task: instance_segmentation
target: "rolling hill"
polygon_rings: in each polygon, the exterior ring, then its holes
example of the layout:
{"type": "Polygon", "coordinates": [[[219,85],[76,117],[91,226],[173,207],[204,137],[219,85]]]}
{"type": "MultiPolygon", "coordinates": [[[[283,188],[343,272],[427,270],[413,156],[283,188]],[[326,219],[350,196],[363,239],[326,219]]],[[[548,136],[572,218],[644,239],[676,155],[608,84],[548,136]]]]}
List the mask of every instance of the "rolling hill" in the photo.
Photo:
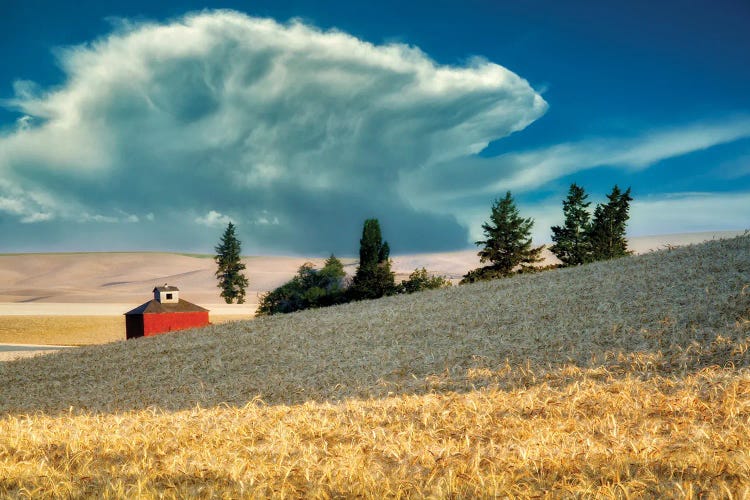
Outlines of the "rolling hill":
{"type": "MultiPolygon", "coordinates": [[[[167,282],[179,286],[187,299],[197,303],[215,305],[222,303],[216,283],[214,261],[208,256],[145,252],[101,253],[0,254],[0,311],[27,314],[69,314],[64,311],[76,310],[80,314],[95,314],[99,311],[106,311],[110,314],[119,314],[141,303],[154,286],[167,282]],[[120,304],[115,308],[100,306],[96,304],[120,304]]],[[[309,261],[318,266],[322,265],[324,258],[279,256],[253,256],[243,258],[250,281],[247,297],[249,312],[255,309],[258,295],[279,286],[290,279],[304,262],[309,261]]],[[[415,268],[422,267],[457,281],[469,270],[480,265],[476,249],[451,252],[398,255],[393,256],[393,267],[398,280],[406,278],[415,268]]],[[[735,231],[716,231],[718,232],[678,234],[630,238],[629,247],[639,254],[662,248],[736,236],[742,233],[735,231]]],[[[356,259],[343,259],[347,273],[354,274],[356,259]]],[[[549,251],[545,249],[544,256],[547,263],[558,262],[549,251]]]]}
{"type": "Polygon", "coordinates": [[[750,235],[568,269],[223,325],[126,342],[84,347],[47,356],[0,364],[0,469],[10,480],[0,480],[0,494],[17,494],[23,489],[42,492],[46,480],[58,494],[93,496],[139,494],[258,496],[539,495],[543,494],[680,496],[750,494],[750,353],[750,235]]]}
{"type": "Polygon", "coordinates": [[[443,377],[451,387],[468,384],[470,374],[528,363],[537,369],[572,364],[582,367],[606,365],[619,356],[663,351],[684,356],[700,356],[688,349],[702,349],[718,336],[735,338],[735,323],[747,315],[750,295],[745,287],[750,283],[750,236],[580,267],[435,291],[229,324],[153,338],[95,346],[2,366],[4,385],[0,411],[66,411],[70,406],[88,411],[107,412],[156,407],[171,410],[226,403],[241,406],[257,397],[268,403],[299,404],[303,401],[382,396],[395,390],[399,392],[429,391],[443,377]],[[15,394],[10,387],[23,388],[15,394]]]}

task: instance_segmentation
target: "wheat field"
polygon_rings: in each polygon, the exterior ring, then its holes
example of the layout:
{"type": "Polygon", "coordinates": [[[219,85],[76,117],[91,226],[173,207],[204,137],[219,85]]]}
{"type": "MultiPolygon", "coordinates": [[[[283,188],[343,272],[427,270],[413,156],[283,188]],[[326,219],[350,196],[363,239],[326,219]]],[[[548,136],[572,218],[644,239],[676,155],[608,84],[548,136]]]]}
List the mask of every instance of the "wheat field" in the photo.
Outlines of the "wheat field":
{"type": "Polygon", "coordinates": [[[27,497],[416,497],[565,496],[726,498],[750,496],[750,235],[575,268],[224,325],[125,342],[83,347],[37,358],[0,364],[0,496],[27,497]]]}
{"type": "MultiPolygon", "coordinates": [[[[124,340],[126,337],[124,316],[98,316],[82,315],[61,316],[45,315],[18,315],[6,316],[0,315],[0,343],[76,346],[102,344],[124,340]]],[[[210,322],[216,324],[221,324],[242,319],[237,315],[210,315],[210,322]]]]}

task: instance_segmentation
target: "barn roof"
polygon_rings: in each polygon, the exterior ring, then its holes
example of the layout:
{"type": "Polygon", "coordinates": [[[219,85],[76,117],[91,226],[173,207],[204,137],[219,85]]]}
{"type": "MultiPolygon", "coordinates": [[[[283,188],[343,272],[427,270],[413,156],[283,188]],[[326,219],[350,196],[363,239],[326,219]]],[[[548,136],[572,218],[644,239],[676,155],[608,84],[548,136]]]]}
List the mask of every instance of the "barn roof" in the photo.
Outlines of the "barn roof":
{"type": "Polygon", "coordinates": [[[180,289],[175,286],[165,284],[164,286],[159,286],[155,287],[152,291],[153,292],[160,291],[158,292],[180,291],[178,290],[180,289]]]}
{"type": "Polygon", "coordinates": [[[181,299],[176,303],[162,303],[154,299],[132,310],[125,313],[125,315],[153,314],[168,313],[197,312],[208,312],[208,310],[190,302],[181,299]]]}

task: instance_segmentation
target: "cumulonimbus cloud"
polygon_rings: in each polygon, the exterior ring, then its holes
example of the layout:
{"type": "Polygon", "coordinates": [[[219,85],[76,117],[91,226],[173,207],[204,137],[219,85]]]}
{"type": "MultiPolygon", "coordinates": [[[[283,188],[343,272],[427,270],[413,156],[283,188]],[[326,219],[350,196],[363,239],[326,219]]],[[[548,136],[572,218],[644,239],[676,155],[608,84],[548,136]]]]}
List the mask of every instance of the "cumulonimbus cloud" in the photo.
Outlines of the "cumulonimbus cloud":
{"type": "Polygon", "coordinates": [[[422,245],[459,246],[466,242],[466,230],[454,217],[416,208],[398,184],[413,171],[477,154],[491,141],[526,127],[544,113],[548,105],[524,79],[496,64],[476,58],[463,67],[440,65],[416,48],[397,44],[375,45],[338,31],[324,31],[297,21],[283,24],[230,11],[194,13],[168,23],[125,25],[117,31],[91,43],[61,50],[59,60],[67,79],[58,87],[45,90],[23,81],[16,84],[16,96],[5,101],[24,116],[16,129],[0,136],[0,212],[16,221],[95,224],[98,218],[109,221],[141,221],[120,227],[134,239],[165,237],[212,245],[215,234],[201,235],[199,225],[219,221],[212,213],[234,221],[244,230],[252,248],[319,252],[353,247],[363,218],[379,216],[391,240],[412,240],[417,231],[422,245]]]}

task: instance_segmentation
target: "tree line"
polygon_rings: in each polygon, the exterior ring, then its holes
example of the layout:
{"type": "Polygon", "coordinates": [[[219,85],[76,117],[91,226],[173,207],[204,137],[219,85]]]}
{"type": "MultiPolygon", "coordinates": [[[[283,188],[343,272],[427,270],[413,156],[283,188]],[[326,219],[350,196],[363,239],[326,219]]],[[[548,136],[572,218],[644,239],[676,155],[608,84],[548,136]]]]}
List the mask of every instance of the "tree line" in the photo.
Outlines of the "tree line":
{"type": "Polygon", "coordinates": [[[482,225],[486,239],[477,241],[476,245],[484,247],[479,252],[480,262],[489,264],[470,271],[463,277],[461,284],[506,277],[519,273],[537,272],[552,267],[569,267],[597,261],[621,257],[629,254],[626,237],[626,229],[629,216],[629,207],[632,200],[630,188],[623,192],[616,184],[606,196],[608,201],[597,205],[592,215],[587,208],[591,205],[583,188],[573,182],[563,203],[564,225],[551,227],[553,244],[549,249],[562,262],[560,266],[537,266],[542,260],[541,253],[545,246],[532,247],[531,233],[534,223],[533,219],[521,217],[510,191],[501,199],[495,200],[491,210],[490,220],[482,225]]]}
{"type": "MultiPolygon", "coordinates": [[[[463,284],[506,277],[521,273],[537,272],[554,267],[568,267],[630,255],[625,235],[632,198],[630,188],[622,192],[616,184],[607,196],[607,202],[598,204],[590,214],[588,196],[582,188],[573,182],[563,203],[564,225],[551,227],[553,244],[549,248],[561,261],[561,265],[539,266],[543,246],[532,246],[531,232],[534,220],[522,217],[509,190],[503,198],[494,200],[489,220],[482,225],[485,238],[474,243],[482,249],[477,253],[483,266],[469,271],[459,283],[463,284]]],[[[270,315],[407,293],[450,286],[451,282],[441,276],[433,276],[423,268],[415,270],[407,279],[396,285],[395,276],[391,269],[390,247],[383,237],[378,219],[367,219],[364,223],[360,242],[359,263],[352,279],[347,279],[343,264],[332,254],[318,270],[310,263],[303,264],[289,282],[261,296],[257,315],[270,315]]],[[[228,303],[244,303],[247,279],[242,272],[245,268],[240,259],[240,242],[235,235],[235,226],[230,222],[215,249],[216,275],[222,298],[228,303]]]]}
{"type": "MultiPolygon", "coordinates": [[[[288,282],[261,296],[257,315],[267,315],[292,312],[305,309],[329,306],[353,301],[373,299],[393,295],[451,286],[451,282],[441,276],[431,276],[425,268],[415,269],[408,279],[396,284],[395,273],[391,270],[390,249],[388,242],[383,240],[378,219],[367,219],[364,223],[360,242],[359,263],[352,279],[347,278],[342,262],[332,254],[325,262],[321,269],[317,269],[309,262],[302,265],[295,276],[288,282]]],[[[219,243],[215,248],[218,268],[216,273],[222,298],[228,303],[244,303],[247,280],[242,273],[245,267],[240,260],[240,242],[236,236],[234,226],[230,221],[219,243]]]]}

